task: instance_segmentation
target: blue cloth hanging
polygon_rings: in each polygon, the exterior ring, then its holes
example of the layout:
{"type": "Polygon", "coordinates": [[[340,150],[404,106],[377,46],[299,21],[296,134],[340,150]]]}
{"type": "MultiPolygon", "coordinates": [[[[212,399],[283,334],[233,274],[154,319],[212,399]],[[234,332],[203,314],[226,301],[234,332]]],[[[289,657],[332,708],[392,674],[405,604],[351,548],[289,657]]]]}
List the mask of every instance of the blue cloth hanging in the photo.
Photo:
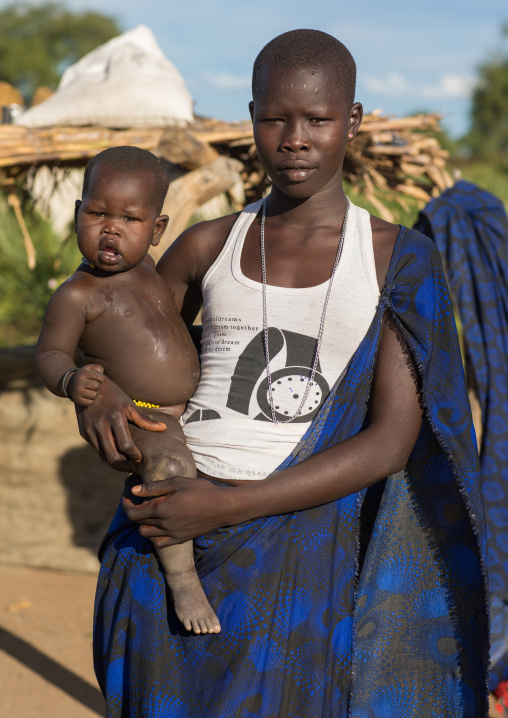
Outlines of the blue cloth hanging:
{"type": "Polygon", "coordinates": [[[416,227],[434,240],[441,254],[452,294],[463,326],[468,372],[476,391],[482,413],[481,471],[488,535],[488,559],[491,611],[491,690],[508,677],[508,219],[502,202],[490,193],[468,182],[461,181],[429,203],[422,212],[416,227]]]}

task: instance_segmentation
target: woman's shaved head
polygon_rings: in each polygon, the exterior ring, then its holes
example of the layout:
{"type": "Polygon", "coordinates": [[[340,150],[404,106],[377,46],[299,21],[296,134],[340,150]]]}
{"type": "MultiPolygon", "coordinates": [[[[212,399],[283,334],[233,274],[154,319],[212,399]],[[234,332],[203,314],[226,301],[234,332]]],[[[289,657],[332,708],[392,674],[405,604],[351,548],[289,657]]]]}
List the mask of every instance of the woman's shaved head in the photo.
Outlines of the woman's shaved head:
{"type": "Polygon", "coordinates": [[[335,70],[337,83],[349,105],[353,105],[354,101],[356,81],[356,64],[349,50],[338,40],[329,34],[316,30],[299,29],[287,32],[278,36],[269,42],[261,51],[254,62],[252,84],[253,99],[255,100],[261,89],[263,70],[268,67],[281,68],[291,70],[316,69],[331,65],[335,70]]]}

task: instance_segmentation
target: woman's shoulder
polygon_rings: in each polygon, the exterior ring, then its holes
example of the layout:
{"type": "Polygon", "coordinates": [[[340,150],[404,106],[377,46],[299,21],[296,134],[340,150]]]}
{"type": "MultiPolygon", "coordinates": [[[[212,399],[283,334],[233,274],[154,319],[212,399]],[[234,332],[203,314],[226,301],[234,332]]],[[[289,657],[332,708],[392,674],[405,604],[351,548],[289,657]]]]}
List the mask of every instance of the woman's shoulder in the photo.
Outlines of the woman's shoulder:
{"type": "Polygon", "coordinates": [[[399,268],[404,263],[403,258],[416,255],[420,263],[429,269],[436,264],[441,268],[441,259],[437,248],[433,240],[416,230],[405,226],[391,223],[371,215],[371,222],[373,241],[373,248],[379,287],[383,286],[392,260],[399,268]]]}
{"type": "Polygon", "coordinates": [[[187,275],[195,282],[200,282],[219,254],[237,218],[239,213],[235,213],[214,219],[200,222],[193,225],[180,234],[160,259],[157,268],[158,272],[163,275],[169,271],[174,272],[181,266],[185,267],[187,275]]]}

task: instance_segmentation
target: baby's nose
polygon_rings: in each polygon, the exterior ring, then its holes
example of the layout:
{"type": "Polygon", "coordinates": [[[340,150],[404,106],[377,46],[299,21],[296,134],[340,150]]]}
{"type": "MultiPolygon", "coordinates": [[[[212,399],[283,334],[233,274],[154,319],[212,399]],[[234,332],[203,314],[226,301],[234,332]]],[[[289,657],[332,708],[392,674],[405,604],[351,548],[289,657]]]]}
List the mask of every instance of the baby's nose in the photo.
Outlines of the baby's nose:
{"type": "Polygon", "coordinates": [[[119,235],[121,232],[121,225],[120,220],[109,217],[107,217],[103,224],[101,232],[105,234],[112,234],[119,235]]]}

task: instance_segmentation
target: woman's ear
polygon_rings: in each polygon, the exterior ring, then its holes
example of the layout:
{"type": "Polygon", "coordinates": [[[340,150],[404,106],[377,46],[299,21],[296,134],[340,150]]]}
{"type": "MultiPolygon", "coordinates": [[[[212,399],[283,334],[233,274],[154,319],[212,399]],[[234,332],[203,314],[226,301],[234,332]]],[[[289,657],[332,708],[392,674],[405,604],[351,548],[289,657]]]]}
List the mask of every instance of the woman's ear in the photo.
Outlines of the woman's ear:
{"type": "Polygon", "coordinates": [[[352,107],[350,113],[348,133],[348,141],[352,141],[355,137],[361,125],[363,118],[363,107],[361,103],[355,102],[352,107]]]}

